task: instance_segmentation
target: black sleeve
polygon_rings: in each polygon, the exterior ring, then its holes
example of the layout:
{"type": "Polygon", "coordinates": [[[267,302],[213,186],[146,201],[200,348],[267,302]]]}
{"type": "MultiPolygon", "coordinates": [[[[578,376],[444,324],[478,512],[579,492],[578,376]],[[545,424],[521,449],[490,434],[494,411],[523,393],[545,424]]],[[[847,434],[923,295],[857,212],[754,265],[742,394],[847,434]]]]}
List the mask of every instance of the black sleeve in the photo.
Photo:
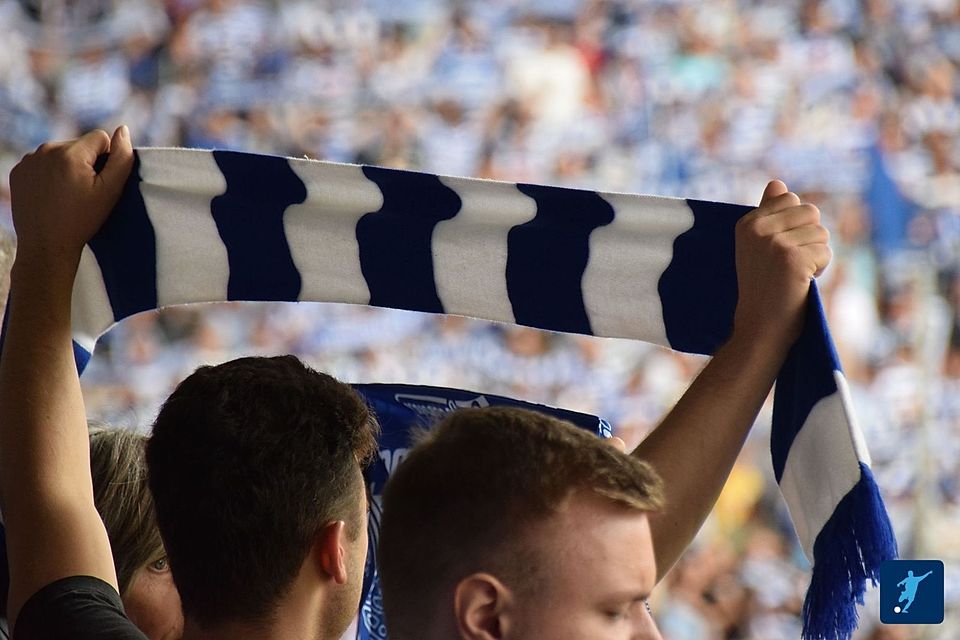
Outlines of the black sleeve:
{"type": "Polygon", "coordinates": [[[17,640],[147,640],[146,636],[126,617],[119,594],[112,586],[100,579],[88,576],[75,576],[61,579],[47,585],[34,594],[23,606],[17,619],[13,637],[17,640]]]}

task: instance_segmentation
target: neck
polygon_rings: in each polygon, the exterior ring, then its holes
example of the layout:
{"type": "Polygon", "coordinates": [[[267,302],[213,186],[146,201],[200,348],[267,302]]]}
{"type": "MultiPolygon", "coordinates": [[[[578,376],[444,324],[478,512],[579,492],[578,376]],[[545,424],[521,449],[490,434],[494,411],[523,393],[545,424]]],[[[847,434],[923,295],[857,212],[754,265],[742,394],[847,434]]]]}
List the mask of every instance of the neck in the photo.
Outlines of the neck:
{"type": "Polygon", "coordinates": [[[185,619],[182,640],[290,640],[329,640],[320,634],[320,622],[318,613],[313,609],[314,616],[311,620],[307,614],[294,616],[284,615],[279,611],[273,620],[265,621],[231,621],[211,627],[200,627],[194,620],[185,619]]]}
{"type": "Polygon", "coordinates": [[[232,621],[211,627],[202,628],[193,620],[185,619],[182,640],[335,640],[322,634],[319,616],[315,615],[312,620],[306,615],[291,616],[287,615],[278,615],[274,620],[264,622],[232,621]]]}
{"type": "Polygon", "coordinates": [[[328,631],[328,622],[323,614],[325,609],[327,593],[325,588],[319,588],[316,582],[311,580],[309,574],[302,569],[287,592],[279,599],[270,618],[262,621],[247,621],[233,620],[211,627],[202,627],[193,619],[185,616],[182,640],[338,640],[340,633],[333,634],[328,631]]]}
{"type": "Polygon", "coordinates": [[[429,616],[424,620],[417,624],[415,628],[411,628],[409,634],[400,636],[401,640],[448,640],[455,639],[459,640],[463,638],[458,628],[456,621],[452,615],[443,615],[440,611],[436,611],[433,616],[429,616]]]}

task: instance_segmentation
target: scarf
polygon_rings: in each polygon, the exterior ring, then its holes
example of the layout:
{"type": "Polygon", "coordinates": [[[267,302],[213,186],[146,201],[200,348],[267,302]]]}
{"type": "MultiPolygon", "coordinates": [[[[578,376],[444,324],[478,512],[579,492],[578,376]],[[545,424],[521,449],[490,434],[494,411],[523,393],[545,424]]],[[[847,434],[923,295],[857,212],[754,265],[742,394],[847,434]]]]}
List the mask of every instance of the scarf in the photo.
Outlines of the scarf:
{"type": "MultiPolygon", "coordinates": [[[[408,171],[231,152],[178,149],[138,149],[133,170],[116,209],[83,252],[73,294],[74,353],[81,371],[100,336],[118,321],[137,312],[179,304],[214,301],[331,301],[474,317],[569,333],[638,339],[690,353],[711,355],[729,336],[738,293],[734,260],[734,225],[752,206],[448,177],[408,171]]],[[[790,351],[776,381],[770,450],[775,475],[813,573],[803,608],[804,640],[849,638],[857,625],[856,603],[862,603],[867,579],[876,584],[881,562],[896,557],[896,541],[869,465],[869,455],[851,407],[850,397],[815,284],[811,284],[804,331],[790,351]]]]}

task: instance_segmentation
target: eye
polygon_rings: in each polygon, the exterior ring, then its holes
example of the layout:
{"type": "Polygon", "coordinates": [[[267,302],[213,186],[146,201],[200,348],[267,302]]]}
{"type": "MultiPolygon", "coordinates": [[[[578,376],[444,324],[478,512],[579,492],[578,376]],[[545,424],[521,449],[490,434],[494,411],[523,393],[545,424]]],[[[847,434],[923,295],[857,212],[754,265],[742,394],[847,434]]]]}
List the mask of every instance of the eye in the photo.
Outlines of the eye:
{"type": "Polygon", "coordinates": [[[629,614],[629,608],[621,608],[623,609],[606,611],[604,612],[607,619],[612,622],[619,622],[628,618],[629,614]]]}
{"type": "Polygon", "coordinates": [[[159,572],[164,572],[169,570],[169,565],[166,557],[165,556],[156,560],[149,565],[149,567],[152,571],[159,572]]]}

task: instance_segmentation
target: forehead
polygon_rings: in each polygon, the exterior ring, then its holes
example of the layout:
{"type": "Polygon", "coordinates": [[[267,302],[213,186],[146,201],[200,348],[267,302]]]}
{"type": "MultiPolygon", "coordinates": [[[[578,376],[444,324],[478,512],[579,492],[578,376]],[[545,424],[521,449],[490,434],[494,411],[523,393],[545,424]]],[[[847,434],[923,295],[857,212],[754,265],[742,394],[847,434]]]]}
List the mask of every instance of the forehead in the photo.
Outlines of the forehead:
{"type": "Polygon", "coordinates": [[[587,591],[594,595],[617,592],[647,593],[653,588],[656,578],[656,569],[649,520],[646,514],[600,497],[587,494],[574,494],[554,516],[535,528],[531,541],[539,551],[545,587],[552,591],[576,592],[587,591]]]}

